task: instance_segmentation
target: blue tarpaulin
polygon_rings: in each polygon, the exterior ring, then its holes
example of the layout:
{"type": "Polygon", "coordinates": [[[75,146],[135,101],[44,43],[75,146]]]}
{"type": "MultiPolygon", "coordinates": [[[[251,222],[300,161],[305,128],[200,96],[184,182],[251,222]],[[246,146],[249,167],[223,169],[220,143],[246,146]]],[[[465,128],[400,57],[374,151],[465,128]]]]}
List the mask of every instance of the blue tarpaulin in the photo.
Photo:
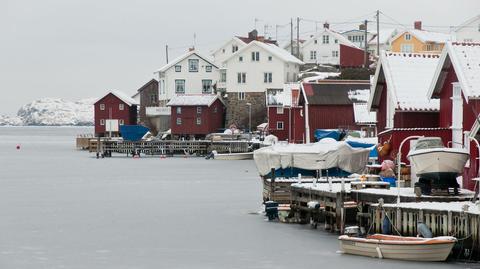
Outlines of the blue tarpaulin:
{"type": "Polygon", "coordinates": [[[351,147],[358,148],[373,148],[371,149],[369,157],[372,158],[378,158],[378,152],[375,146],[375,144],[364,143],[353,141],[346,141],[351,147]]]}
{"type": "Polygon", "coordinates": [[[314,132],[314,136],[316,141],[320,141],[321,139],[328,138],[332,138],[336,140],[337,141],[339,141],[341,133],[337,130],[330,130],[316,129],[314,132]]]}
{"type": "Polygon", "coordinates": [[[122,138],[126,141],[138,141],[142,139],[142,138],[149,130],[147,127],[139,125],[120,125],[120,131],[122,138]]]}

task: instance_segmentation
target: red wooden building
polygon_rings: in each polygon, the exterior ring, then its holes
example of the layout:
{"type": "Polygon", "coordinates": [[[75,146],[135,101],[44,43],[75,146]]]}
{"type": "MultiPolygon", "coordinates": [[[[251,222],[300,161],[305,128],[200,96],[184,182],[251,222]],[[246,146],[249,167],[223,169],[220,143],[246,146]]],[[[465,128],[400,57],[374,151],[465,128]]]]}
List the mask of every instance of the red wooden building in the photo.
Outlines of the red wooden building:
{"type": "Polygon", "coordinates": [[[172,98],[167,104],[167,106],[171,107],[171,134],[177,137],[193,137],[197,138],[202,137],[210,133],[218,132],[218,130],[224,127],[225,105],[219,96],[214,94],[204,94],[200,95],[178,95],[172,98]]]}
{"type": "Polygon", "coordinates": [[[357,102],[360,103],[365,103],[368,98],[370,86],[370,82],[362,80],[320,80],[315,83],[302,83],[299,103],[303,108],[305,116],[304,118],[305,124],[305,142],[313,142],[314,131],[317,129],[335,129],[360,130],[361,126],[356,122],[353,104],[357,102]]]}
{"type": "Polygon", "coordinates": [[[268,132],[278,137],[279,140],[286,141],[293,143],[304,143],[305,139],[305,132],[303,108],[298,103],[300,92],[300,84],[286,84],[284,89],[267,89],[267,97],[266,97],[268,113],[268,132]]]}
{"type": "MultiPolygon", "coordinates": [[[[340,45],[340,54],[339,52],[340,58],[340,67],[344,68],[353,67],[363,67],[365,63],[365,51],[362,49],[345,45],[341,44],[340,45]]],[[[369,55],[367,52],[367,67],[369,64],[369,55]]]]}
{"type": "Polygon", "coordinates": [[[123,93],[116,91],[112,91],[107,94],[94,103],[95,136],[104,136],[108,135],[117,136],[119,135],[118,131],[119,127],[118,125],[133,125],[137,124],[137,103],[134,99],[123,93]]]}
{"type": "Polygon", "coordinates": [[[468,163],[463,176],[463,187],[473,189],[474,183],[471,179],[477,177],[479,172],[479,153],[476,144],[471,139],[480,139],[479,128],[480,130],[480,120],[479,116],[480,108],[480,43],[455,43],[447,42],[443,50],[433,79],[428,92],[428,96],[440,102],[439,126],[448,129],[449,131],[453,147],[466,147],[470,152],[470,162],[468,163]]]}

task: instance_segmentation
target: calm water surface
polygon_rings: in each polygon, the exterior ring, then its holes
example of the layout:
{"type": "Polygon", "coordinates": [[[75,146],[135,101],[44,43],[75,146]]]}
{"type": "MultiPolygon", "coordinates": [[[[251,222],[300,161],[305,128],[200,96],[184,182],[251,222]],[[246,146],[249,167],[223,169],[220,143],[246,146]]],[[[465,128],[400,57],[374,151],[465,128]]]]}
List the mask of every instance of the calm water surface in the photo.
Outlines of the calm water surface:
{"type": "Polygon", "coordinates": [[[74,139],[77,134],[93,132],[88,128],[0,127],[0,268],[116,268],[305,268],[389,268],[480,268],[477,264],[447,263],[417,263],[375,259],[338,254],[338,243],[335,235],[319,230],[313,230],[308,226],[267,223],[261,215],[250,214],[260,209],[262,187],[252,161],[217,161],[198,158],[148,158],[134,159],[121,156],[95,160],[94,155],[74,149],[74,139]],[[18,143],[21,147],[20,151],[15,148],[18,143]]]}

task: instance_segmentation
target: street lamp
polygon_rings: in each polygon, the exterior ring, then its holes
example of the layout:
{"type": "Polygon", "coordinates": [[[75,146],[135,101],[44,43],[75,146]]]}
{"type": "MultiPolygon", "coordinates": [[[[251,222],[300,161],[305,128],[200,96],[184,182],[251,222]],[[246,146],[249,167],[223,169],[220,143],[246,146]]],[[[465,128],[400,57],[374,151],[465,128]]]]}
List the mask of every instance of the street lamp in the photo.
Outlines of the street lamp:
{"type": "Polygon", "coordinates": [[[251,108],[252,104],[248,102],[248,103],[245,104],[249,107],[249,133],[251,133],[251,108]]]}

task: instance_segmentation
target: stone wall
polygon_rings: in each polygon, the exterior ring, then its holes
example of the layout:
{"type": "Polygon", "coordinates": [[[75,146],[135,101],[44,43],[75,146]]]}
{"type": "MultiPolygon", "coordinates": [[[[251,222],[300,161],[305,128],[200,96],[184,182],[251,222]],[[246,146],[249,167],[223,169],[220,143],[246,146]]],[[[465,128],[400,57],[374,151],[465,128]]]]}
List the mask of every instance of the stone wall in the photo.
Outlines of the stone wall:
{"type": "Polygon", "coordinates": [[[238,128],[248,128],[249,122],[249,108],[246,103],[251,103],[252,105],[251,109],[252,129],[256,131],[256,128],[259,124],[267,122],[266,98],[264,92],[255,92],[245,93],[245,100],[239,100],[238,93],[232,92],[228,93],[228,97],[224,99],[226,106],[227,113],[226,114],[226,129],[232,124],[236,124],[238,128]]]}

